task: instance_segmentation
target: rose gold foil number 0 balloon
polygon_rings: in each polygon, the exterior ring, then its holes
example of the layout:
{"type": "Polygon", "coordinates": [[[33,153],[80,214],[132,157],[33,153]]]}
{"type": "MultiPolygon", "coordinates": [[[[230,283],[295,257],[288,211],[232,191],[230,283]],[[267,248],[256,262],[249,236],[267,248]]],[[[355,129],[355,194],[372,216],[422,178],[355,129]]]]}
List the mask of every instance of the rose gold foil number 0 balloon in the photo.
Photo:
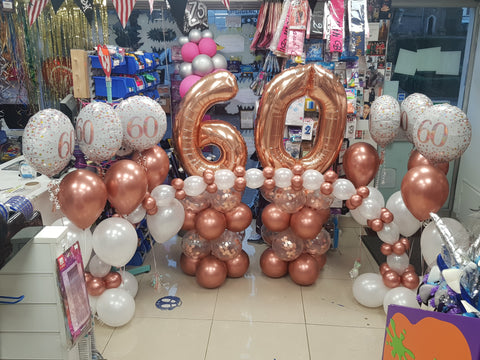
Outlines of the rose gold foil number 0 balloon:
{"type": "Polygon", "coordinates": [[[291,168],[296,164],[301,164],[306,169],[313,169],[323,172],[328,169],[337,157],[343,140],[346,123],[346,96],[344,88],[332,73],[317,65],[309,64],[288,69],[277,75],[267,86],[260,101],[255,132],[255,144],[258,156],[263,166],[281,167],[291,168]],[[291,103],[295,100],[306,95],[316,102],[320,109],[319,123],[317,129],[317,139],[311,151],[301,159],[295,159],[284,149],[283,140],[286,113],[291,103]]]}

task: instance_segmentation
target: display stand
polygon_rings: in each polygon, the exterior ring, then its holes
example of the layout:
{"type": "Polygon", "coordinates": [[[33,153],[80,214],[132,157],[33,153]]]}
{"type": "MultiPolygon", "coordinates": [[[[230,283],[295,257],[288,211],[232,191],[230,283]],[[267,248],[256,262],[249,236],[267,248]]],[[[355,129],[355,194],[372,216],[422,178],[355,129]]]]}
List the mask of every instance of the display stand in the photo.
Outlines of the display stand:
{"type": "Polygon", "coordinates": [[[69,337],[66,327],[66,320],[63,303],[58,283],[56,260],[66,249],[65,244],[67,227],[45,227],[16,254],[3,268],[0,272],[0,296],[19,297],[23,295],[23,300],[15,304],[0,304],[0,359],[46,359],[50,360],[63,359],[73,360],[86,358],[79,355],[84,352],[77,345],[69,345],[69,337]]]}

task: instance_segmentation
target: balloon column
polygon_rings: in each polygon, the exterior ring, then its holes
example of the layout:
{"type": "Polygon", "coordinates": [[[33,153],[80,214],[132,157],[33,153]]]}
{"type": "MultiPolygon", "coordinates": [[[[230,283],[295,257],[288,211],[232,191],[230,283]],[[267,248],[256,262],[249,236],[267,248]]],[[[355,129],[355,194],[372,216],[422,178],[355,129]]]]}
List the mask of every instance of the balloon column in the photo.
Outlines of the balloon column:
{"type": "MultiPolygon", "coordinates": [[[[346,150],[344,166],[347,177],[357,185],[357,196],[349,198],[346,203],[354,219],[362,225],[367,225],[374,230],[382,241],[381,252],[387,256],[387,262],[380,265],[381,284],[377,276],[364,276],[356,279],[353,288],[355,299],[365,306],[380,306],[382,297],[385,312],[389,304],[396,304],[417,307],[412,290],[417,288],[420,281],[409,261],[407,253],[411,245],[408,237],[413,235],[421,226],[421,222],[428,219],[443,206],[448,197],[449,185],[446,176],[448,169],[448,162],[461,156],[471,141],[471,126],[464,113],[459,109],[446,104],[434,105],[424,94],[412,94],[401,105],[401,123],[398,103],[392,98],[383,95],[373,103],[370,124],[370,131],[374,139],[383,147],[393,140],[400,125],[406,131],[408,139],[417,147],[410,155],[407,174],[403,178],[400,191],[393,194],[388,200],[385,207],[384,199],[376,189],[365,187],[373,178],[366,177],[362,183],[359,179],[371,169],[378,168],[378,160],[369,145],[358,143],[346,150]],[[362,171],[358,164],[367,165],[367,171],[362,171]],[[375,297],[378,301],[370,302],[375,297]]],[[[440,247],[438,235],[429,224],[422,234],[422,252],[428,263],[433,264],[440,247]]],[[[458,230],[457,235],[463,237],[460,227],[453,223],[458,230]]]]}
{"type": "Polygon", "coordinates": [[[185,36],[179,39],[181,47],[181,53],[183,61],[179,67],[179,73],[183,80],[180,85],[180,96],[183,98],[190,88],[199,80],[204,76],[216,70],[223,70],[227,69],[227,62],[224,56],[217,52],[217,45],[213,39],[211,31],[207,30],[201,32],[196,29],[192,29],[187,37],[185,36]]]}
{"type": "Polygon", "coordinates": [[[242,195],[247,183],[247,175],[243,167],[237,167],[234,172],[227,169],[221,169],[214,172],[208,169],[204,172],[203,177],[195,175],[188,177],[184,180],[176,179],[171,183],[176,190],[175,197],[182,202],[185,214],[185,221],[182,229],[187,231],[182,240],[182,253],[180,261],[182,270],[189,275],[195,275],[198,284],[206,288],[216,288],[223,284],[227,276],[232,278],[241,277],[246,273],[249,265],[249,257],[242,248],[242,241],[244,237],[244,231],[250,224],[252,220],[252,214],[250,208],[241,202],[242,195]]]}

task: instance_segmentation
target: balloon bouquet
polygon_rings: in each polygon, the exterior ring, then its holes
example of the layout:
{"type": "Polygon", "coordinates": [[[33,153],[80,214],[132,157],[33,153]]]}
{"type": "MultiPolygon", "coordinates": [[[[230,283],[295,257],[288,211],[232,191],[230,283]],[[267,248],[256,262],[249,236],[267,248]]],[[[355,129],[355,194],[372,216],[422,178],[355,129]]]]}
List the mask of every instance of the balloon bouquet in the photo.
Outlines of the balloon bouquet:
{"type": "Polygon", "coordinates": [[[181,54],[183,61],[179,67],[179,74],[183,80],[180,84],[180,96],[183,98],[189,89],[199,80],[206,75],[217,70],[227,69],[227,62],[224,56],[217,52],[217,45],[213,38],[213,33],[209,30],[201,31],[197,29],[192,29],[187,36],[183,36],[179,38],[180,45],[182,46],[181,50],[181,54]]]}
{"type": "MultiPolygon", "coordinates": [[[[377,99],[372,106],[369,126],[372,137],[384,150],[385,146],[393,140],[400,126],[405,130],[408,139],[414,143],[416,149],[412,151],[408,163],[408,170],[401,183],[401,190],[390,196],[384,209],[384,200],[379,192],[375,199],[364,198],[360,201],[353,197],[346,203],[356,221],[371,228],[383,242],[381,252],[387,256],[387,262],[380,265],[380,274],[363,274],[356,279],[353,286],[354,297],[363,305],[371,307],[383,305],[386,312],[389,304],[394,304],[417,307],[415,290],[418,286],[420,281],[409,261],[407,253],[410,247],[409,237],[416,233],[424,221],[435,215],[448,198],[449,186],[446,176],[449,167],[448,162],[461,156],[471,141],[471,126],[465,114],[459,108],[446,104],[433,105],[430,99],[422,94],[412,94],[399,106],[395,99],[385,95],[377,99]]],[[[369,164],[370,170],[379,165],[373,165],[377,160],[370,148],[369,157],[365,156],[370,146],[360,143],[347,149],[344,159],[344,166],[347,177],[355,183],[363,175],[359,164],[369,164]]],[[[436,246],[426,239],[433,237],[433,230],[429,224],[422,234],[422,251],[430,266],[433,261],[431,253],[436,246]]]]}
{"type": "Polygon", "coordinates": [[[135,278],[125,271],[118,273],[108,272],[112,266],[120,268],[127,264],[137,249],[138,237],[134,226],[146,216],[149,229],[156,242],[164,242],[177,233],[182,226],[184,213],[182,205],[173,196],[175,192],[169,185],[163,185],[169,169],[169,159],[164,150],[157,146],[166,132],[166,116],[161,106],[149,97],[135,96],[122,101],[115,109],[111,105],[100,102],[93,102],[82,108],[77,119],[75,130],[69,119],[58,111],[51,109],[41,110],[30,119],[24,131],[23,144],[25,159],[36,170],[42,174],[51,177],[65,168],[70,161],[76,141],[87,158],[98,165],[99,173],[81,168],[69,172],[59,181],[52,181],[49,187],[51,199],[66,217],[58,225],[67,225],[67,242],[72,243],[78,240],[81,248],[84,264],[89,264],[90,273],[86,277],[91,303],[96,303],[96,310],[101,320],[112,326],[120,326],[128,322],[133,316],[135,309],[133,297],[128,288],[137,286],[135,278]],[[116,152],[123,145],[135,151],[130,159],[112,160],[116,152]],[[116,213],[111,217],[97,221],[107,205],[107,200],[116,213]],[[89,227],[98,222],[92,235],[89,227]],[[99,262],[104,263],[103,270],[99,271],[99,262]],[[95,256],[90,259],[93,247],[95,256]],[[126,282],[135,284],[127,287],[126,282]],[[122,281],[119,287],[119,275],[122,281]]]}

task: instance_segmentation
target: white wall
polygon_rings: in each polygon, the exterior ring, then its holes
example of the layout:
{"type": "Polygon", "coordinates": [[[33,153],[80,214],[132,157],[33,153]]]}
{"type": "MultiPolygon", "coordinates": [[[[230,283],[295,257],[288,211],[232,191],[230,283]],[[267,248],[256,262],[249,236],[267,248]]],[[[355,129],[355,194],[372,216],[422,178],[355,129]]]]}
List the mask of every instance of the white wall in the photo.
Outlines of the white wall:
{"type": "Polygon", "coordinates": [[[476,50],[472,49],[475,53],[475,61],[471,84],[470,95],[469,93],[467,115],[472,126],[472,138],[470,146],[461,158],[454,204],[454,212],[461,222],[471,222],[473,212],[469,209],[480,209],[480,163],[479,159],[480,151],[480,58],[480,31],[472,36],[478,40],[476,50]]]}

